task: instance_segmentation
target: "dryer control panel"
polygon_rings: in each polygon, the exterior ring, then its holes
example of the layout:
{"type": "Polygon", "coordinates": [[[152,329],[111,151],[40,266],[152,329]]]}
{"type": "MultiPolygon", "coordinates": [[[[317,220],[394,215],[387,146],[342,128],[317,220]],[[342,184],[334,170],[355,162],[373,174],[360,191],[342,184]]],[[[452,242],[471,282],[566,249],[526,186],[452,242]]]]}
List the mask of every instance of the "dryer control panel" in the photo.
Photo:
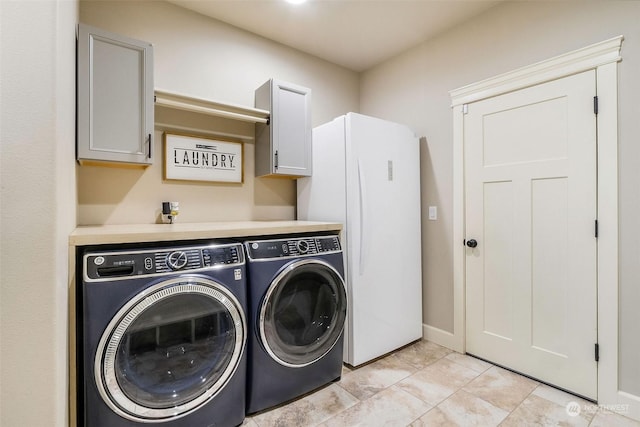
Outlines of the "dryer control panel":
{"type": "Polygon", "coordinates": [[[291,238],[271,240],[258,240],[245,242],[247,253],[250,259],[263,259],[310,256],[320,254],[332,253],[341,251],[340,241],[338,236],[335,235],[331,236],[308,237],[298,238],[291,238]]]}
{"type": "Polygon", "coordinates": [[[89,252],[83,255],[83,274],[85,281],[97,281],[159,275],[187,271],[191,272],[235,266],[244,264],[244,254],[241,244],[226,244],[224,245],[209,245],[141,250],[131,250],[100,252],[89,252]]]}

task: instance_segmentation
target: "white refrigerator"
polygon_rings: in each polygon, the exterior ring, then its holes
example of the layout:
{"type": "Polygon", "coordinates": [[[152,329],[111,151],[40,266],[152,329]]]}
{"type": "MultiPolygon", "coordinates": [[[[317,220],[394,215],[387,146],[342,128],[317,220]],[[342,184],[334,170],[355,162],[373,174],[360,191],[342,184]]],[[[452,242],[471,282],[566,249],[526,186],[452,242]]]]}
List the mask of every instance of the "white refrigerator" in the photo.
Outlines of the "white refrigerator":
{"type": "Polygon", "coordinates": [[[343,223],[343,244],[348,301],[348,316],[345,328],[344,361],[354,367],[390,352],[422,337],[421,217],[420,202],[420,163],[419,140],[411,130],[403,125],[354,113],[349,113],[312,130],[312,177],[298,179],[297,215],[300,220],[334,221],[343,223]]]}

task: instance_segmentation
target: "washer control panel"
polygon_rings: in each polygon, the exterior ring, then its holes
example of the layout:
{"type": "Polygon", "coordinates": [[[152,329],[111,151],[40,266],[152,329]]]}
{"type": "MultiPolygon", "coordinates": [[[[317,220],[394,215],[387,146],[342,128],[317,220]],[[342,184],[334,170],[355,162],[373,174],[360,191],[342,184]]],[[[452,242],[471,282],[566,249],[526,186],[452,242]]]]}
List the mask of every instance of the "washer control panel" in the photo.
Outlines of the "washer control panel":
{"type": "Polygon", "coordinates": [[[244,254],[241,244],[225,244],[223,245],[209,245],[141,250],[129,250],[85,253],[83,257],[83,276],[86,281],[112,280],[118,278],[135,277],[166,274],[171,272],[196,271],[233,266],[244,264],[244,254]]]}
{"type": "Polygon", "coordinates": [[[245,242],[247,253],[250,259],[264,259],[309,256],[337,252],[341,251],[340,241],[337,235],[328,236],[293,238],[270,240],[258,240],[245,242]]]}

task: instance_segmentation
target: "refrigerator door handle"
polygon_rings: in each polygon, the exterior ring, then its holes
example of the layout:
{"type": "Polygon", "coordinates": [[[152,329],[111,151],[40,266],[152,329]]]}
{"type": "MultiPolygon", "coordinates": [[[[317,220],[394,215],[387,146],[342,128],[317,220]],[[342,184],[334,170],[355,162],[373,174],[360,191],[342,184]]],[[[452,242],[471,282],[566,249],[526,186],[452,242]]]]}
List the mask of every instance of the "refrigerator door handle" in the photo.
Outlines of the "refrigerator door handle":
{"type": "Polygon", "coordinates": [[[365,266],[366,251],[368,253],[368,243],[366,240],[367,229],[366,224],[366,211],[365,207],[366,195],[366,186],[363,168],[361,161],[358,159],[358,174],[359,196],[359,222],[360,242],[359,247],[360,251],[359,258],[359,269],[360,275],[363,275],[365,266]]]}

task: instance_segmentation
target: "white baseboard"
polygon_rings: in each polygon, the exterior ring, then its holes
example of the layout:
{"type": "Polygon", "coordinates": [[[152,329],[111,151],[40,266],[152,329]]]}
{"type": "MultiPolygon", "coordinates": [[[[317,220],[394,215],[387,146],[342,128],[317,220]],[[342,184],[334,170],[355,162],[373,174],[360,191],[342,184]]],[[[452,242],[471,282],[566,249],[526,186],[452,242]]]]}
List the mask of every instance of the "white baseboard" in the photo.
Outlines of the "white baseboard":
{"type": "Polygon", "coordinates": [[[423,324],[423,338],[434,343],[448,348],[458,352],[463,353],[464,349],[462,345],[459,337],[452,333],[429,325],[423,324]]]}
{"type": "MultiPolygon", "coordinates": [[[[616,412],[615,409],[625,409],[618,412],[627,417],[635,420],[640,421],[640,396],[633,395],[622,391],[618,391],[618,398],[617,403],[627,405],[626,408],[615,408],[615,404],[612,412],[616,412]]],[[[606,405],[608,402],[598,402],[606,405]]]]}

